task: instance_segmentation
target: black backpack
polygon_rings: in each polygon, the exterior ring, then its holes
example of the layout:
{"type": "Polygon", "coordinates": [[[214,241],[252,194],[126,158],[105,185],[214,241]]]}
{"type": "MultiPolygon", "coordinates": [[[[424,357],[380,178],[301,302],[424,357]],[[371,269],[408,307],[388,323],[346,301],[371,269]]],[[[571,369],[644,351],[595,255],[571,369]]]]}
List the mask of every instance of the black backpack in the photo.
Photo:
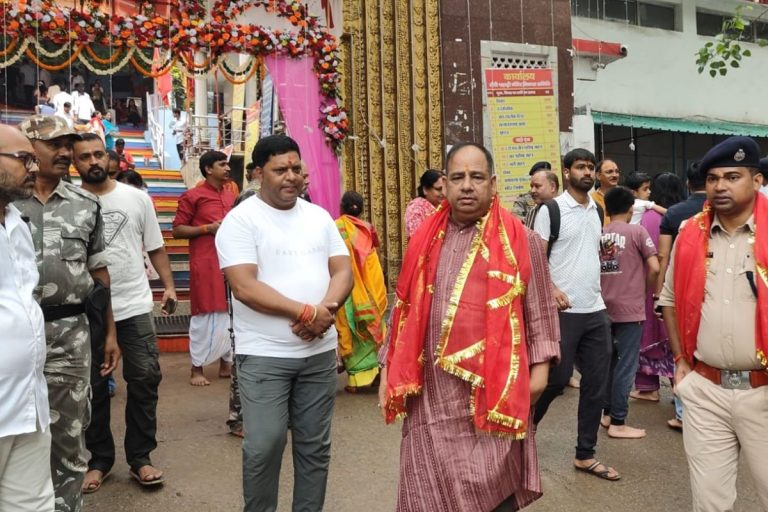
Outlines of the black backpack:
{"type": "MultiPolygon", "coordinates": [[[[551,200],[541,204],[537,207],[537,210],[545,206],[546,206],[549,212],[550,220],[550,233],[547,248],[547,258],[549,259],[554,242],[558,239],[560,230],[561,220],[560,209],[558,204],[555,199],[551,200]]],[[[599,204],[595,203],[600,222],[600,226],[602,227],[604,223],[604,212],[602,208],[599,204]]]]}

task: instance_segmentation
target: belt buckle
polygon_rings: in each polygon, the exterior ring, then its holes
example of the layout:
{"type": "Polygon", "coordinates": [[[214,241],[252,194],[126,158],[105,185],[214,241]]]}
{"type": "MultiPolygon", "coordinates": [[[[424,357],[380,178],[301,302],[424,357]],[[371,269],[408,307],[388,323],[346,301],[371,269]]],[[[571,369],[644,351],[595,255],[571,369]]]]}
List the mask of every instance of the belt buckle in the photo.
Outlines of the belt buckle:
{"type": "Polygon", "coordinates": [[[721,370],[721,387],[725,389],[730,389],[747,390],[752,389],[750,381],[750,371],[743,371],[721,370]]]}

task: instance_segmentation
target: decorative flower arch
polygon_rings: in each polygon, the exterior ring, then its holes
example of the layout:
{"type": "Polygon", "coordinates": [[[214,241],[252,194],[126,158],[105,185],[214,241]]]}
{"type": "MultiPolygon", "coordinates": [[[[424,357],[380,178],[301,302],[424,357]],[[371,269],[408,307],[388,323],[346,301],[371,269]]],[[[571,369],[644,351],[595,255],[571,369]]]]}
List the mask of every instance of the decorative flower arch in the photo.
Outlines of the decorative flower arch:
{"type": "Polygon", "coordinates": [[[200,76],[217,67],[231,83],[245,83],[259,67],[258,62],[268,55],[278,54],[293,58],[310,57],[314,58],[314,70],[326,99],[319,114],[319,125],[324,131],[328,143],[338,151],[349,130],[345,109],[339,104],[339,58],[337,41],[317,17],[309,15],[307,7],[300,0],[217,0],[208,13],[203,0],[171,0],[171,16],[160,16],[149,1],[144,2],[136,16],[111,16],[101,10],[103,0],[88,0],[83,10],[61,7],[51,0],[35,1],[30,5],[23,0],[17,6],[5,1],[0,4],[0,69],[12,65],[25,55],[42,68],[52,71],[63,70],[79,59],[94,74],[106,75],[114,73],[129,63],[144,76],[155,77],[165,74],[176,64],[189,76],[200,76]],[[234,21],[238,15],[253,7],[261,7],[289,21],[294,30],[280,30],[252,24],[239,24],[234,21]],[[253,58],[240,69],[233,69],[226,61],[227,53],[249,54],[253,58]],[[206,56],[203,63],[194,63],[195,52],[201,52],[206,56]]]}

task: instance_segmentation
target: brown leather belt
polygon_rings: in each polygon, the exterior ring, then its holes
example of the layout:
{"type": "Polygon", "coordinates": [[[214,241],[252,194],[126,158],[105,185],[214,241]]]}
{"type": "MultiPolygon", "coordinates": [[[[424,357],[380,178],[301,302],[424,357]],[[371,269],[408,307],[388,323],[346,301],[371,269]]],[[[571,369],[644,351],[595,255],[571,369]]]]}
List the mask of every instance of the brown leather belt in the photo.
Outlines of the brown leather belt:
{"type": "Polygon", "coordinates": [[[712,367],[701,361],[696,361],[693,370],[715,384],[727,389],[750,389],[768,385],[768,371],[764,370],[747,370],[743,371],[735,370],[724,370],[712,367]]]}

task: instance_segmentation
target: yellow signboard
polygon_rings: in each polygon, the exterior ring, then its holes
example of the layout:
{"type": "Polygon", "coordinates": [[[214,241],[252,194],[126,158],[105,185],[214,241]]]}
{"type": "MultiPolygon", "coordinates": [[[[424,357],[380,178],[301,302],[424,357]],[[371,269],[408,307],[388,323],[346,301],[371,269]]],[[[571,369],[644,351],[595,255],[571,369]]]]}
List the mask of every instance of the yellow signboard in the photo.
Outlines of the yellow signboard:
{"type": "Polygon", "coordinates": [[[539,161],[548,161],[558,175],[560,170],[560,156],[558,116],[551,69],[486,69],[485,74],[488,112],[490,120],[491,140],[497,178],[497,190],[503,205],[507,208],[511,207],[515,198],[529,190],[529,171],[533,164],[539,161]]]}

